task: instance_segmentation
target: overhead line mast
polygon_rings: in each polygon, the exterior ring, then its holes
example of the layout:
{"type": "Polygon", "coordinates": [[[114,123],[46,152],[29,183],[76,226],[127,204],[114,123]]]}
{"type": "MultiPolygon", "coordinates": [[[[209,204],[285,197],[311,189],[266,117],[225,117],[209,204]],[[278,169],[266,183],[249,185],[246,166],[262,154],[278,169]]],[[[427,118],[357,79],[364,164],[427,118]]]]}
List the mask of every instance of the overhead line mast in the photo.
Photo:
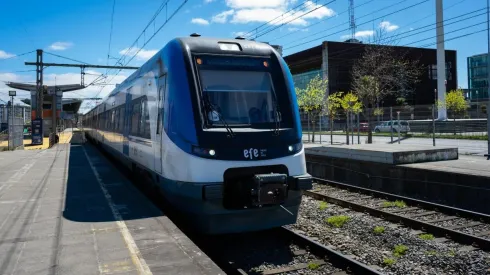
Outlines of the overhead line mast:
{"type": "Polygon", "coordinates": [[[354,7],[354,0],[349,0],[349,17],[350,23],[351,39],[355,39],[356,26],[355,22],[354,7]]]}

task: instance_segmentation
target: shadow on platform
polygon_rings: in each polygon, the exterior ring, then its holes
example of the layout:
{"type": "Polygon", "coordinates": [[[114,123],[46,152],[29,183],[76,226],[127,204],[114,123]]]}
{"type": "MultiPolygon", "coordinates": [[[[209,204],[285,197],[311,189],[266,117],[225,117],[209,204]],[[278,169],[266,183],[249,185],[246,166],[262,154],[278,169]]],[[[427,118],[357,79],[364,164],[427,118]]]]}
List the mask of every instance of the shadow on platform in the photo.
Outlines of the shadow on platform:
{"type": "MultiPolygon", "coordinates": [[[[74,221],[83,222],[108,222],[117,220],[112,211],[115,210],[121,215],[122,220],[132,220],[160,216],[164,214],[144,196],[106,157],[102,155],[100,151],[88,142],[83,144],[70,144],[70,149],[67,180],[65,205],[63,213],[64,218],[74,221]]],[[[73,140],[78,140],[75,136],[73,140]]]]}

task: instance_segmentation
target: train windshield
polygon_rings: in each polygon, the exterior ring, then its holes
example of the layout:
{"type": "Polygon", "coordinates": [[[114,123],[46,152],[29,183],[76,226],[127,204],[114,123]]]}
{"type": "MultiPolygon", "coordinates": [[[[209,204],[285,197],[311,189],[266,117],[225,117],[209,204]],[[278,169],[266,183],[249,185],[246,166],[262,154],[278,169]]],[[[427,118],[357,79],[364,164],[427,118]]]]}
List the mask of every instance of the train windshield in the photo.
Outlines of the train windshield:
{"type": "Polygon", "coordinates": [[[266,71],[248,71],[209,69],[200,70],[200,75],[202,86],[203,99],[206,103],[206,108],[208,123],[212,125],[221,125],[225,123],[229,125],[269,124],[281,119],[279,114],[276,118],[273,116],[280,111],[276,103],[277,99],[271,77],[270,73],[266,71]]]}

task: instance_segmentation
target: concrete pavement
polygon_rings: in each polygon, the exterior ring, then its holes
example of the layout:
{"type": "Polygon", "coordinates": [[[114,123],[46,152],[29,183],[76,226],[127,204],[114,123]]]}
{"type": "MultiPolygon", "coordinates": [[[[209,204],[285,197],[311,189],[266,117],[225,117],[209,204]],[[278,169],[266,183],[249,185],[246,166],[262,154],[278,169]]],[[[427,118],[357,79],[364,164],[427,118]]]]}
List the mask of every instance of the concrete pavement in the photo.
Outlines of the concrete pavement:
{"type": "MultiPolygon", "coordinates": [[[[487,141],[477,140],[448,139],[436,139],[436,146],[451,147],[457,147],[459,150],[459,154],[466,155],[477,155],[482,156],[488,152],[488,145],[487,141]]],[[[402,138],[399,145],[432,145],[433,143],[432,138],[402,138]]],[[[377,136],[373,136],[373,143],[383,144],[387,144],[391,143],[391,137],[377,136]]],[[[315,140],[319,145],[320,140],[324,143],[330,143],[330,135],[315,135],[315,140]]],[[[346,144],[346,135],[333,135],[333,142],[339,144],[346,144]]],[[[367,143],[367,136],[360,136],[361,144],[367,143]]],[[[305,143],[308,139],[308,134],[303,134],[303,140],[305,143]]],[[[394,138],[394,146],[398,145],[398,140],[396,136],[394,138]]],[[[357,144],[357,134],[354,137],[354,143],[357,144]]]]}

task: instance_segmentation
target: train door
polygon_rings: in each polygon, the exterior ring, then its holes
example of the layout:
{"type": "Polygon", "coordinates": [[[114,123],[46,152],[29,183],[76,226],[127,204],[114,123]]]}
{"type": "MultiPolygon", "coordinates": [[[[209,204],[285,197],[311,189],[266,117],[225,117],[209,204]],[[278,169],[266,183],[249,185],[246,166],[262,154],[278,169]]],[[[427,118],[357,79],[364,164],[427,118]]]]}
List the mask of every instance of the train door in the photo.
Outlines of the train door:
{"type": "Polygon", "coordinates": [[[154,150],[154,165],[156,173],[162,173],[162,143],[163,121],[163,115],[164,97],[166,86],[166,75],[164,75],[159,77],[158,84],[158,90],[156,106],[157,106],[156,134],[156,139],[155,146],[153,146],[154,150]]]}

